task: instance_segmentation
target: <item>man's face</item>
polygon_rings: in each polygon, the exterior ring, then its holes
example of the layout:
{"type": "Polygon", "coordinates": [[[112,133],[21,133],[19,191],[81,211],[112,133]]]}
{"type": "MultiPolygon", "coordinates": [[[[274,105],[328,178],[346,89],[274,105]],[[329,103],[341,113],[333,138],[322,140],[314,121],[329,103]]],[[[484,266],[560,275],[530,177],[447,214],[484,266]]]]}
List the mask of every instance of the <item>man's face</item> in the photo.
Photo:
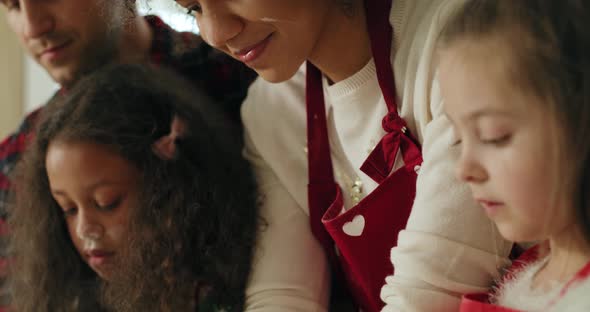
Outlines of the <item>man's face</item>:
{"type": "Polygon", "coordinates": [[[6,12],[8,23],[22,43],[24,47],[39,64],[44,67],[56,82],[66,86],[76,81],[80,75],[113,60],[116,56],[122,28],[126,17],[130,11],[123,0],[112,1],[106,0],[0,0],[6,12]]]}

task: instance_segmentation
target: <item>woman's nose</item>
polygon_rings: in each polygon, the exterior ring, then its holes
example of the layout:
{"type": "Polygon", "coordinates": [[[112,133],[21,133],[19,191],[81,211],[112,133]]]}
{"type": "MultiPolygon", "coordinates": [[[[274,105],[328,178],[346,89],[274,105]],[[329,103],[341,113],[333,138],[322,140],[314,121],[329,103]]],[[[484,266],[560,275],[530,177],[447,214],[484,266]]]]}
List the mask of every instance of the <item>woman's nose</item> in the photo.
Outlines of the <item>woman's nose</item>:
{"type": "Polygon", "coordinates": [[[216,12],[209,12],[204,11],[202,15],[197,18],[199,28],[202,38],[210,45],[220,50],[227,52],[227,42],[241,33],[244,27],[244,22],[237,16],[230,13],[216,12]]]}

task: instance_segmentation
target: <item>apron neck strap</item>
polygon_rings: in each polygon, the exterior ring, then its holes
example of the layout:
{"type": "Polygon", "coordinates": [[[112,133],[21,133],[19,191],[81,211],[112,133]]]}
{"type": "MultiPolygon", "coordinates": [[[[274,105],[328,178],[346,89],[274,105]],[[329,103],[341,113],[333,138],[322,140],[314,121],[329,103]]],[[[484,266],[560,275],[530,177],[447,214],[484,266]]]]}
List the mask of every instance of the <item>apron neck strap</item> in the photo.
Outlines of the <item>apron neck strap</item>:
{"type": "Polygon", "coordinates": [[[389,17],[393,1],[391,0],[364,0],[366,15],[367,26],[369,34],[374,61],[375,62],[377,75],[380,87],[389,112],[397,114],[395,78],[394,78],[393,67],[391,61],[391,56],[393,29],[389,21],[389,17]]]}
{"type": "Polygon", "coordinates": [[[307,62],[306,75],[306,98],[307,120],[307,133],[308,141],[307,145],[309,170],[309,179],[310,183],[334,183],[334,178],[327,127],[326,116],[322,78],[322,74],[319,69],[309,62],[307,62]]]}
{"type": "MultiPolygon", "coordinates": [[[[325,105],[321,71],[311,63],[307,61],[306,84],[306,95],[307,123],[309,178],[310,183],[334,182],[333,169],[330,153],[330,146],[328,136],[325,105]]],[[[390,114],[397,115],[396,94],[394,75],[390,59],[393,30],[389,22],[389,16],[393,0],[363,0],[365,5],[366,18],[373,56],[377,70],[378,81],[390,114]]]]}

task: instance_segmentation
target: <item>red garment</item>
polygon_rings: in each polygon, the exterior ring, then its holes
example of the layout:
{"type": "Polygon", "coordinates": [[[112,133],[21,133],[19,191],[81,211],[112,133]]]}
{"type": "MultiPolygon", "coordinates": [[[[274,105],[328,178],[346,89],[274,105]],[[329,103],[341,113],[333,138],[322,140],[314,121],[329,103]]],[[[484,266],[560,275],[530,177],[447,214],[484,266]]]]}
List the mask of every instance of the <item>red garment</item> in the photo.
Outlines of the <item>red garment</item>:
{"type": "Polygon", "coordinates": [[[489,303],[489,293],[475,293],[473,294],[468,294],[463,296],[460,307],[460,312],[521,312],[521,311],[499,306],[489,303]]]}
{"type": "MultiPolygon", "coordinates": [[[[496,305],[490,302],[490,293],[472,293],[463,296],[460,307],[460,312],[520,312],[522,311],[496,305]]],[[[503,278],[501,284],[515,277],[515,274],[522,270],[526,265],[536,261],[542,256],[540,251],[542,247],[539,245],[535,245],[522,254],[518,259],[514,261],[503,278]]],[[[587,280],[590,275],[590,261],[564,286],[559,295],[558,299],[563,297],[568,290],[574,286],[576,282],[587,280]]],[[[555,303],[553,301],[550,306],[555,303]]]]}
{"type": "MultiPolygon", "coordinates": [[[[473,293],[471,294],[467,294],[463,296],[460,307],[460,312],[488,312],[486,311],[495,312],[520,312],[517,310],[500,306],[490,303],[490,293],[473,293]]],[[[502,279],[501,284],[513,278],[515,274],[524,268],[528,264],[537,260],[538,260],[540,247],[539,245],[535,245],[523,253],[518,259],[514,260],[512,264],[508,269],[506,274],[502,279]]]]}
{"type": "Polygon", "coordinates": [[[326,122],[326,116],[321,78],[321,72],[309,62],[307,68],[307,102],[308,154],[309,174],[308,197],[312,230],[317,239],[323,244],[333,265],[344,275],[351,293],[357,305],[364,311],[380,311],[384,304],[379,297],[380,291],[386,276],[393,274],[393,268],[389,260],[390,249],[396,245],[398,233],[405,228],[415,197],[417,170],[422,162],[422,157],[419,144],[406,126],[405,122],[397,113],[396,93],[392,66],[390,60],[392,35],[393,31],[389,23],[389,14],[393,0],[374,0],[365,2],[367,13],[367,21],[379,83],[389,112],[383,119],[383,128],[387,132],[360,169],[380,185],[375,190],[354,207],[342,214],[343,202],[341,191],[334,179],[326,122]],[[401,150],[405,165],[391,174],[398,150],[401,150]],[[336,257],[334,245],[338,248],[340,255],[336,257]],[[346,230],[352,225],[356,227],[355,231],[346,230]]]}

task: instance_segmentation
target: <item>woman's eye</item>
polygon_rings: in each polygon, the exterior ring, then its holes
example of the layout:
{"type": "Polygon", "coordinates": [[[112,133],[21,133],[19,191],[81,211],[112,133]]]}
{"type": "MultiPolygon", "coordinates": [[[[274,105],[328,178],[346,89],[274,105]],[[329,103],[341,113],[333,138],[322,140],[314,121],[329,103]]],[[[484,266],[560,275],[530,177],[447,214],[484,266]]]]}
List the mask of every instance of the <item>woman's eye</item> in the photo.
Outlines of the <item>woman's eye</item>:
{"type": "Polygon", "coordinates": [[[196,4],[187,7],[187,14],[191,15],[200,14],[202,13],[202,9],[200,5],[196,4]]]}
{"type": "Polygon", "coordinates": [[[458,139],[454,140],[451,146],[457,146],[461,144],[462,142],[462,140],[461,139],[458,139]]]}

